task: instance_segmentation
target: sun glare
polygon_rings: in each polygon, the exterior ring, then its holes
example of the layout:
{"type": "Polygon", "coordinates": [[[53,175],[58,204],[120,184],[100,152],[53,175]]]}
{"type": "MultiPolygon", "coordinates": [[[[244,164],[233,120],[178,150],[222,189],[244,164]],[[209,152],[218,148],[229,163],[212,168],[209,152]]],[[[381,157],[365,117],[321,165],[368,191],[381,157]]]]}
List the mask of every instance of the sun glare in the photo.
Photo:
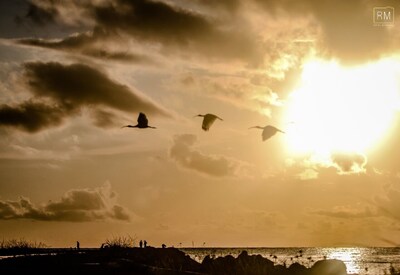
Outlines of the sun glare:
{"type": "Polygon", "coordinates": [[[358,274],[360,271],[360,266],[357,264],[364,255],[365,258],[365,256],[362,249],[360,248],[337,248],[333,251],[329,251],[329,252],[327,256],[328,259],[335,259],[343,261],[345,263],[348,274],[358,274]]]}
{"type": "Polygon", "coordinates": [[[286,141],[290,152],[296,154],[313,154],[319,156],[325,156],[336,152],[345,153],[358,153],[365,154],[383,138],[390,128],[394,120],[394,115],[399,109],[400,96],[399,91],[400,61],[392,59],[384,59],[377,62],[355,67],[343,67],[334,61],[313,60],[304,65],[301,82],[297,89],[292,92],[288,99],[285,121],[290,123],[287,127],[286,141]]]}

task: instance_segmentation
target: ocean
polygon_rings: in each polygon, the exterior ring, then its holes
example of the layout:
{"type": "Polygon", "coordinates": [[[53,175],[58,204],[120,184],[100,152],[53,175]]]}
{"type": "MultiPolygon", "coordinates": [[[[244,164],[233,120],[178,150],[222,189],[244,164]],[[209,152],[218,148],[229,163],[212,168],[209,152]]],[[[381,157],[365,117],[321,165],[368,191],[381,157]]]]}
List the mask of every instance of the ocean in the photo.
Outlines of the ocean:
{"type": "Polygon", "coordinates": [[[179,248],[193,259],[199,262],[201,262],[207,254],[213,257],[219,257],[229,255],[236,257],[245,249],[250,255],[254,255],[258,254],[273,261],[277,264],[285,264],[288,266],[292,263],[297,262],[308,267],[312,266],[315,261],[325,259],[337,259],[342,261],[346,264],[348,274],[369,275],[388,275],[392,266],[400,273],[400,247],[377,247],[371,248],[357,247],[335,248],[300,248],[298,247],[294,248],[179,248]]]}

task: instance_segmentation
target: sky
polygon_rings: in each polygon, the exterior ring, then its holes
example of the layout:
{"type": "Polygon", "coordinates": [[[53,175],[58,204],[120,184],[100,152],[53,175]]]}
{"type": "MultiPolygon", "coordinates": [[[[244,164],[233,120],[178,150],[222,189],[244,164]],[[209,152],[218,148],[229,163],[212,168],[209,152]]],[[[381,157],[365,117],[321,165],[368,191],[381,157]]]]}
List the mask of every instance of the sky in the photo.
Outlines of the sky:
{"type": "Polygon", "coordinates": [[[400,18],[400,2],[396,0],[284,0],[280,1],[268,0],[83,0],[61,1],[39,0],[1,0],[0,9],[0,237],[4,239],[23,238],[56,247],[71,247],[79,240],[82,247],[98,247],[107,239],[124,236],[147,240],[149,245],[234,247],[329,246],[392,246],[400,244],[400,18]],[[145,113],[153,129],[121,128],[126,125],[135,125],[139,112],[145,113]],[[195,115],[208,113],[220,116],[207,132],[201,129],[202,118],[195,115]],[[267,140],[262,140],[263,130],[249,127],[271,125],[281,130],[267,140]],[[388,11],[390,6],[396,12],[383,22],[378,19],[376,11],[388,11]]]}

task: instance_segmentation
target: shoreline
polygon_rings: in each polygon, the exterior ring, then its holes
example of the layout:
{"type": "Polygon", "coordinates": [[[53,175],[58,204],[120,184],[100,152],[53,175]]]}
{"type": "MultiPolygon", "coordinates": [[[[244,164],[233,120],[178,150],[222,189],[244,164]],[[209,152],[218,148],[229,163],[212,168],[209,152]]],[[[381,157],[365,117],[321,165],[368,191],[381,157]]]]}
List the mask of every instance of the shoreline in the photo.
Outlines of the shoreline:
{"type": "Polygon", "coordinates": [[[111,274],[115,273],[120,274],[174,274],[269,274],[284,275],[288,274],[309,275],[346,275],[346,265],[340,260],[324,260],[318,261],[310,268],[295,262],[289,266],[283,266],[259,255],[250,255],[244,249],[237,258],[230,255],[214,258],[208,255],[200,264],[178,248],[158,248],[148,247],[146,248],[135,248],[71,249],[39,249],[13,256],[0,260],[0,273],[11,274],[21,274],[28,270],[30,274],[65,274],[69,273],[82,274],[111,274]],[[39,255],[33,252],[44,252],[48,253],[39,255]],[[327,270],[335,270],[335,273],[328,273],[327,270]]]}
{"type": "MultiPolygon", "coordinates": [[[[308,260],[307,248],[298,248],[302,255],[292,261],[286,261],[279,252],[275,254],[260,253],[260,248],[217,248],[213,247],[185,248],[156,248],[152,247],[140,248],[104,247],[106,248],[60,248],[0,249],[0,274],[23,274],[26,268],[35,272],[30,274],[62,274],[60,269],[66,272],[80,274],[91,274],[92,272],[100,274],[135,274],[162,274],[160,270],[168,270],[169,274],[194,274],[190,272],[197,274],[265,274],[288,275],[292,274],[301,275],[326,275],[323,271],[314,272],[316,265],[323,266],[334,266],[338,271],[334,275],[376,274],[374,273],[363,273],[361,269],[354,271],[348,261],[333,257],[327,258],[322,254],[313,257],[312,261],[308,260]],[[11,273],[15,268],[20,273],[11,273]],[[221,250],[229,252],[224,254],[221,250]],[[227,270],[231,271],[227,273],[223,273],[227,270]],[[119,273],[123,271],[129,273],[119,273]]],[[[382,269],[379,274],[392,274],[399,275],[398,266],[392,270],[387,268],[388,273],[382,269]]],[[[267,251],[275,248],[263,248],[267,251]]]]}

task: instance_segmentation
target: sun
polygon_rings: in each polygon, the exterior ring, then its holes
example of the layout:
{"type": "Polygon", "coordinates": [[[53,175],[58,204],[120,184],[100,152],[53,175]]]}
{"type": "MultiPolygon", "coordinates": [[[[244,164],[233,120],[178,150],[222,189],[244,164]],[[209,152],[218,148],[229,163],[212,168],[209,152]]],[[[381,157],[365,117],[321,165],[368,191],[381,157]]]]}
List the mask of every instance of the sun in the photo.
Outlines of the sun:
{"type": "Polygon", "coordinates": [[[304,66],[299,85],[289,96],[287,101],[284,121],[288,122],[286,139],[287,147],[290,152],[296,154],[313,154],[317,156],[323,156],[332,154],[336,152],[347,153],[367,154],[369,150],[378,144],[393,124],[395,115],[399,109],[400,95],[399,91],[400,69],[400,60],[394,58],[390,59],[383,59],[377,62],[354,67],[344,67],[334,61],[314,60],[307,62],[304,66]]]}

